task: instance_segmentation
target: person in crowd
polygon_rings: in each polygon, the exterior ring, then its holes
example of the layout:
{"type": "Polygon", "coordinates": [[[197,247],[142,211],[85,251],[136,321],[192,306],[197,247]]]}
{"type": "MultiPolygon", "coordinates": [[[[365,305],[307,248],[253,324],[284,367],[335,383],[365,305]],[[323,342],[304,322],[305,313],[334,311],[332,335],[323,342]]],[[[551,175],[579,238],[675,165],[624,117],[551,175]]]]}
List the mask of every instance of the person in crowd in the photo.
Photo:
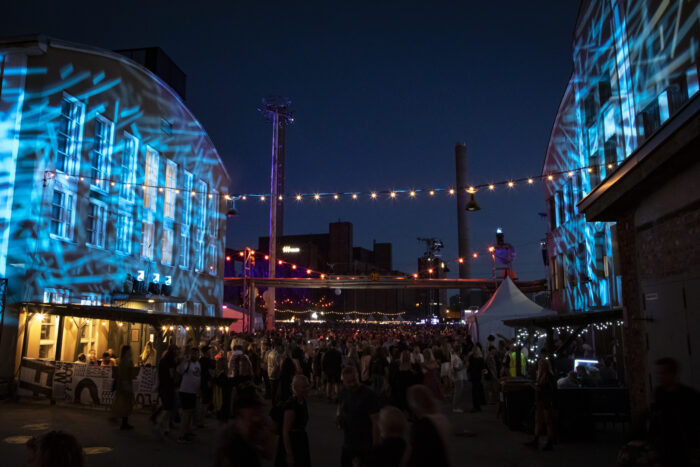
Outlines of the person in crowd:
{"type": "Polygon", "coordinates": [[[486,371],[484,374],[484,383],[487,403],[491,404],[495,404],[498,400],[499,386],[497,362],[497,350],[495,346],[491,345],[488,349],[485,359],[486,371]]]}
{"type": "Polygon", "coordinates": [[[93,365],[98,366],[100,365],[100,362],[96,355],[96,350],[93,348],[91,348],[88,353],[88,357],[87,361],[89,365],[93,365]]]}
{"type": "Polygon", "coordinates": [[[283,349],[282,345],[278,343],[273,348],[267,355],[266,361],[266,365],[270,387],[270,395],[273,402],[273,405],[277,403],[277,397],[278,391],[283,349]]]}
{"type": "Polygon", "coordinates": [[[222,358],[215,361],[215,368],[214,375],[212,379],[212,401],[213,407],[217,420],[224,421],[228,419],[230,405],[231,403],[231,388],[228,383],[227,372],[227,362],[222,358]]]}
{"type": "Polygon", "coordinates": [[[453,376],[451,370],[451,362],[452,348],[449,343],[443,343],[441,347],[441,363],[440,374],[443,391],[443,394],[447,394],[451,393],[453,384],[453,376]]]}
{"type": "Polygon", "coordinates": [[[214,374],[215,362],[210,356],[211,348],[209,345],[204,345],[201,349],[199,361],[201,372],[201,376],[200,380],[201,384],[200,390],[201,398],[201,405],[197,413],[197,425],[202,427],[204,415],[212,411],[213,384],[212,379],[214,374]]]}
{"type": "Polygon", "coordinates": [[[87,364],[87,357],[84,353],[80,353],[77,358],[77,360],[73,363],[83,364],[87,364]]]}
{"type": "Polygon", "coordinates": [[[260,364],[262,377],[264,385],[264,397],[267,399],[272,399],[270,383],[267,366],[267,358],[272,349],[271,348],[270,342],[267,338],[263,338],[260,343],[260,351],[261,359],[260,364]]]}
{"type": "Polygon", "coordinates": [[[117,366],[118,362],[116,358],[115,359],[114,351],[112,348],[108,348],[107,351],[108,356],[111,361],[111,366],[117,366]]]}
{"type": "Polygon", "coordinates": [[[507,354],[506,361],[504,361],[504,367],[508,369],[508,372],[506,376],[515,377],[522,377],[526,375],[527,368],[526,365],[526,358],[520,346],[514,343],[511,347],[511,350],[507,354]]]}
{"type": "Polygon", "coordinates": [[[372,388],[380,399],[384,396],[385,382],[388,375],[388,367],[389,363],[387,358],[386,349],[380,346],[376,348],[371,360],[370,369],[371,374],[372,388]]]}
{"type": "Polygon", "coordinates": [[[700,451],[698,447],[700,440],[700,396],[697,391],[680,383],[678,379],[678,364],[674,359],[666,357],[658,360],[655,365],[657,386],[654,392],[653,400],[650,411],[649,436],[652,443],[658,452],[663,467],[683,467],[695,465],[700,461],[700,451]]]}
{"type": "Polygon", "coordinates": [[[28,460],[27,465],[33,467],[84,467],[86,464],[82,446],[74,436],[68,433],[61,431],[52,430],[44,434],[38,438],[33,437],[28,440],[26,445],[28,452],[28,460]]]}
{"type": "Polygon", "coordinates": [[[324,375],[326,379],[326,396],[330,402],[338,399],[339,387],[341,379],[342,359],[342,354],[338,349],[335,341],[332,341],[324,355],[322,365],[324,375]]]}
{"type": "Polygon", "coordinates": [[[451,359],[451,370],[453,375],[454,387],[452,405],[453,412],[458,413],[463,413],[462,402],[463,404],[463,389],[467,377],[466,368],[460,354],[462,349],[460,345],[455,345],[452,352],[451,359]]]}
{"type": "Polygon", "coordinates": [[[447,441],[449,437],[450,429],[448,420],[438,409],[437,403],[428,388],[422,385],[413,385],[408,392],[408,404],[415,419],[410,432],[410,455],[407,465],[411,467],[445,467],[449,466],[449,461],[447,449],[447,441]]]}
{"type": "Polygon", "coordinates": [[[322,340],[318,347],[315,351],[312,363],[313,385],[314,389],[318,391],[323,391],[324,386],[322,364],[326,349],[325,344],[322,340]]]}
{"type": "Polygon", "coordinates": [[[178,353],[178,348],[174,345],[170,345],[158,364],[158,393],[160,401],[160,406],[152,415],[151,420],[156,423],[157,429],[161,436],[165,436],[169,433],[171,423],[174,418],[176,407],[176,390],[175,377],[178,353]]]}
{"type": "Polygon", "coordinates": [[[574,371],[570,371],[567,376],[557,379],[557,389],[568,389],[579,388],[579,383],[576,377],[576,373],[574,371]]]}
{"type": "Polygon", "coordinates": [[[599,365],[599,373],[601,381],[601,385],[607,387],[616,387],[618,384],[618,375],[616,369],[615,371],[614,362],[612,356],[609,356],[604,359],[603,365],[599,365]]]}
{"type": "Polygon", "coordinates": [[[148,341],[142,352],[140,356],[140,364],[143,366],[152,367],[156,367],[156,352],[154,346],[152,342],[148,341]]]}
{"type": "Polygon", "coordinates": [[[396,407],[386,406],[379,413],[379,423],[380,440],[379,444],[372,448],[366,463],[366,467],[403,467],[407,465],[408,459],[408,446],[405,438],[407,427],[407,422],[404,413],[396,407]]]}
{"type": "Polygon", "coordinates": [[[534,448],[539,448],[539,438],[544,432],[546,427],[547,437],[547,441],[542,450],[548,451],[553,449],[554,431],[553,416],[555,392],[557,385],[551,367],[548,350],[546,348],[541,351],[539,358],[535,383],[535,435],[534,439],[525,445],[534,448]]]}
{"type": "Polygon", "coordinates": [[[417,383],[417,379],[415,373],[413,372],[410,358],[410,354],[408,350],[403,350],[400,355],[399,359],[398,368],[394,378],[391,382],[392,403],[401,410],[407,410],[408,408],[406,400],[406,395],[409,387],[417,383]]]}
{"type": "Polygon", "coordinates": [[[134,427],[128,423],[128,417],[131,413],[133,409],[134,397],[133,381],[136,377],[139,369],[134,367],[131,349],[130,345],[124,345],[120,355],[120,363],[116,370],[114,384],[115,392],[114,401],[112,405],[112,412],[113,416],[121,418],[120,430],[132,430],[134,427]]]}
{"type": "Polygon", "coordinates": [[[253,388],[249,388],[236,395],[232,422],[221,431],[215,452],[215,467],[262,467],[264,460],[270,460],[274,452],[274,439],[271,420],[263,413],[264,403],[253,388]]]}
{"type": "Polygon", "coordinates": [[[286,401],[283,407],[283,418],[275,465],[279,467],[310,467],[311,463],[309,440],[306,428],[309,419],[309,415],[306,398],[310,389],[310,384],[306,375],[294,375],[291,385],[293,395],[286,401]]]}
{"type": "Polygon", "coordinates": [[[485,369],[485,363],[482,352],[482,348],[480,343],[476,343],[469,355],[468,360],[468,366],[467,370],[468,378],[472,386],[472,412],[481,412],[481,405],[485,403],[484,389],[482,379],[485,369]]]}
{"type": "Polygon", "coordinates": [[[177,370],[181,376],[181,380],[179,388],[179,394],[180,406],[182,410],[181,425],[181,436],[177,439],[178,443],[185,443],[189,442],[195,437],[192,428],[193,419],[197,401],[197,397],[201,387],[201,367],[199,361],[199,349],[195,347],[189,350],[180,364],[177,370]]]}
{"type": "Polygon", "coordinates": [[[341,454],[341,467],[353,467],[356,462],[363,465],[373,446],[379,439],[378,419],[379,405],[379,400],[375,392],[366,386],[361,384],[356,369],[351,366],[346,366],[342,371],[343,389],[339,397],[339,404],[337,410],[337,424],[343,431],[343,444],[341,454]]]}
{"type": "Polygon", "coordinates": [[[292,380],[296,374],[300,373],[300,369],[298,365],[292,357],[289,351],[284,353],[280,371],[279,383],[278,390],[279,392],[276,399],[279,403],[285,403],[292,396],[292,380]]]}
{"type": "Polygon", "coordinates": [[[423,352],[424,361],[421,366],[422,378],[423,384],[432,391],[434,397],[441,402],[444,400],[440,379],[440,365],[436,360],[431,349],[427,348],[423,352]]]}
{"type": "Polygon", "coordinates": [[[107,367],[112,366],[116,366],[115,363],[115,359],[114,359],[110,356],[109,352],[105,351],[106,352],[103,352],[101,361],[100,366],[104,366],[107,367]]]}

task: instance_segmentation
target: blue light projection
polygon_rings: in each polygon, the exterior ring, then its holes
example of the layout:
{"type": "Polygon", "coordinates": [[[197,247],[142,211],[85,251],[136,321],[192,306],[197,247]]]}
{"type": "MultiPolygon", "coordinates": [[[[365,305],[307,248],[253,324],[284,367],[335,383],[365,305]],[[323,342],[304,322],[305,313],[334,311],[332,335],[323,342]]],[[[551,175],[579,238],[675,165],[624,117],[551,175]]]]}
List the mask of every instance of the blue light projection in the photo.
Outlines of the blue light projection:
{"type": "Polygon", "coordinates": [[[548,246],[553,308],[564,311],[585,311],[596,308],[620,305],[619,271],[615,271],[613,257],[614,223],[587,222],[576,206],[579,201],[614,172],[618,166],[698,92],[698,67],[700,2],[661,2],[649,0],[583,0],[574,33],[573,53],[574,69],[556,115],[542,173],[571,171],[568,178],[550,180],[545,186],[550,224],[548,246]],[[579,167],[591,167],[585,170],[574,170],[579,167]]]}
{"type": "Polygon", "coordinates": [[[108,303],[127,290],[127,279],[144,270],[146,277],[171,277],[171,296],[187,300],[182,312],[220,315],[223,286],[223,244],[225,236],[224,194],[228,192],[229,177],[207,133],[175,92],[145,68],[116,53],[39,37],[34,41],[0,41],[0,267],[0,277],[8,277],[8,303],[44,299],[45,289],[66,290],[71,302],[80,302],[85,296],[98,297],[101,303],[108,303]],[[176,196],[145,187],[148,148],[155,156],[150,179],[177,192],[176,196]],[[126,152],[128,137],[138,140],[134,163],[123,163],[126,152]],[[194,195],[181,189],[190,174],[196,185],[202,181],[205,188],[194,195]],[[133,181],[133,202],[122,185],[128,180],[133,181]],[[155,204],[144,204],[146,193],[157,198],[155,204]],[[184,206],[191,206],[191,214],[184,216],[184,206]],[[202,270],[195,270],[194,264],[203,264],[202,270]],[[99,173],[102,181],[90,178],[99,173]],[[168,122],[168,132],[163,127],[163,121],[168,122]]]}

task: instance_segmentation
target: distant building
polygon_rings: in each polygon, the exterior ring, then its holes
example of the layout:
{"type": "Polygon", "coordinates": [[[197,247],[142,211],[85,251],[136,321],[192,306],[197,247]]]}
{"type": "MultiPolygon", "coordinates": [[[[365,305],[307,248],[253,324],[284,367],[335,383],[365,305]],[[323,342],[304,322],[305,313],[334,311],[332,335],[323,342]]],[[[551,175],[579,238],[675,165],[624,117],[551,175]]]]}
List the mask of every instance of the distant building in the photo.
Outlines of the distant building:
{"type": "MultiPolygon", "coordinates": [[[[276,277],[308,277],[306,270],[311,269],[315,278],[320,273],[330,275],[360,275],[365,276],[371,274],[406,276],[404,273],[393,270],[391,243],[374,243],[371,250],[353,245],[353,225],[349,222],[329,223],[329,232],[320,234],[286,235],[278,239],[278,258],[285,263],[277,265],[276,277]]],[[[372,313],[397,313],[410,310],[414,306],[414,292],[403,290],[362,290],[276,289],[277,310],[330,310],[339,315],[351,312],[372,313]]],[[[254,274],[259,277],[266,277],[268,273],[268,262],[264,257],[269,249],[269,237],[259,237],[254,274]]],[[[226,286],[226,302],[238,305],[241,292],[239,288],[226,286]]],[[[233,262],[242,260],[237,251],[227,250],[227,256],[233,262]]],[[[238,267],[233,273],[240,276],[242,268],[238,267]]],[[[232,266],[227,266],[227,270],[233,270],[232,266]]]]}
{"type": "Polygon", "coordinates": [[[220,315],[222,302],[226,199],[229,177],[209,136],[175,91],[157,75],[119,53],[38,36],[0,40],[0,277],[7,279],[7,306],[2,312],[0,377],[14,375],[22,353],[25,357],[74,361],[78,354],[94,350],[99,357],[104,350],[129,342],[137,353],[146,342],[162,343],[163,334],[175,338],[159,315],[181,315],[180,323],[203,324],[220,315]]]}
{"type": "Polygon", "coordinates": [[[638,416],[646,411],[654,386],[654,361],[665,355],[680,361],[682,381],[700,387],[700,315],[696,312],[700,304],[700,249],[697,245],[700,234],[700,112],[698,69],[700,34],[697,21],[700,5],[696,2],[659,2],[648,0],[582,1],[574,35],[573,56],[574,70],[556,116],[542,174],[558,174],[545,184],[550,224],[548,248],[554,306],[560,311],[582,312],[623,304],[625,359],[633,415],[638,416]]]}

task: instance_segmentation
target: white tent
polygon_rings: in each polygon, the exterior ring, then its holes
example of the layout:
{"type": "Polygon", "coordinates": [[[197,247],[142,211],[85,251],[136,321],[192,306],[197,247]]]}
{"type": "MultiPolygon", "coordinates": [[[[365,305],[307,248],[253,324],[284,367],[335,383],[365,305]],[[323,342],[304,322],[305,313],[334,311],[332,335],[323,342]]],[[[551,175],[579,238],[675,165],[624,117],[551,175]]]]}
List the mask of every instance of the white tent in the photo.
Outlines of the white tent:
{"type": "Polygon", "coordinates": [[[544,316],[556,314],[556,312],[547,309],[535,303],[522,293],[510,278],[506,277],[487,303],[482,306],[475,314],[478,327],[479,340],[485,347],[488,335],[494,335],[498,341],[498,334],[508,338],[515,338],[514,328],[504,325],[502,321],[516,318],[544,316]]]}

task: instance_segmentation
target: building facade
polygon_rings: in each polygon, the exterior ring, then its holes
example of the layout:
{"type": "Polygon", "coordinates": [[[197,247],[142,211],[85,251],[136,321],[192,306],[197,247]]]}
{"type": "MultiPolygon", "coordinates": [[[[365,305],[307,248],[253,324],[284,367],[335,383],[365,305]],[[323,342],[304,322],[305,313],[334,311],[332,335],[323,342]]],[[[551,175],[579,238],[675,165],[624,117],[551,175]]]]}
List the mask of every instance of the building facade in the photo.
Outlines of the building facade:
{"type": "MultiPolygon", "coordinates": [[[[115,338],[123,324],[108,320],[72,319],[32,312],[29,305],[43,302],[89,306],[109,306],[160,313],[220,316],[223,293],[223,255],[229,178],[220,157],[203,127],[186,107],[181,97],[151,71],[118,53],[37,36],[0,41],[0,277],[7,278],[7,306],[2,315],[0,351],[3,356],[0,377],[12,374],[22,353],[28,357],[72,361],[78,353],[117,347],[126,340],[115,338]]],[[[129,325],[128,343],[141,344],[154,338],[151,326],[129,325]]]]}
{"type": "Polygon", "coordinates": [[[625,356],[633,413],[643,413],[653,390],[653,360],[668,355],[680,361],[683,381],[699,385],[697,313],[687,314],[691,287],[685,283],[699,272],[689,257],[697,258],[697,206],[693,207],[700,195],[696,173],[698,128],[694,126],[698,104],[698,59],[700,55],[700,5],[694,1],[661,2],[649,0],[582,1],[574,35],[573,54],[574,69],[555,120],[542,174],[547,178],[546,191],[550,224],[549,251],[553,302],[560,311],[587,311],[597,307],[624,306],[625,356]],[[674,278],[678,293],[667,292],[665,300],[660,300],[659,283],[674,278]],[[692,218],[678,231],[651,228],[666,222],[676,223],[689,214],[692,218]],[[668,160],[644,157],[656,147],[664,147],[668,160]],[[665,197],[651,197],[665,186],[665,197]],[[656,165],[640,164],[641,160],[656,161],[656,165]]]}

